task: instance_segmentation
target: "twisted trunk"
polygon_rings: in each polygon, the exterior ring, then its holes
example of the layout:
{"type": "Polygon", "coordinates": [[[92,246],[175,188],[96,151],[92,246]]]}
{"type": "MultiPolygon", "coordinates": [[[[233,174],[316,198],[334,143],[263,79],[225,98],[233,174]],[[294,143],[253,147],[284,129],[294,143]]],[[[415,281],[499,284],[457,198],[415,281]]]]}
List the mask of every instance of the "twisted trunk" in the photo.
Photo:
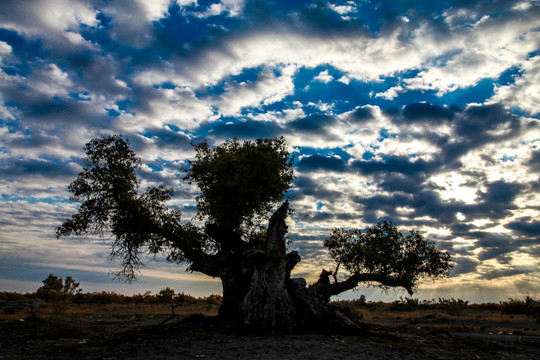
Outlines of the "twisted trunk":
{"type": "Polygon", "coordinates": [[[232,255],[222,258],[221,277],[223,289],[223,301],[220,311],[220,317],[242,328],[257,332],[267,332],[301,330],[340,330],[355,331],[359,330],[356,324],[340,311],[328,305],[329,296],[316,287],[307,288],[305,279],[299,278],[291,279],[290,274],[294,267],[301,260],[296,251],[286,252],[285,235],[288,229],[285,223],[288,207],[287,202],[278,209],[269,221],[266,243],[259,248],[245,250],[241,256],[232,255]]]}

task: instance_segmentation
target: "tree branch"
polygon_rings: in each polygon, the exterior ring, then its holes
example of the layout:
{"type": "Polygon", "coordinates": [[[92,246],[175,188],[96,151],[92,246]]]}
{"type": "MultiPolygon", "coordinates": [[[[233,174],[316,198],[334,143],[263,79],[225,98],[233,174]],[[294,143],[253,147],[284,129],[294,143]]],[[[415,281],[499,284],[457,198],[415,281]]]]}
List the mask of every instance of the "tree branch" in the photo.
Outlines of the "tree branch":
{"type": "Polygon", "coordinates": [[[339,282],[330,283],[329,277],[335,275],[331,272],[323,269],[317,282],[311,285],[310,288],[318,292],[327,299],[334,295],[337,295],[348,290],[354,289],[360,282],[376,282],[384,286],[395,287],[403,287],[411,296],[413,293],[414,284],[408,279],[381,274],[369,273],[356,273],[351,275],[350,277],[343,281],[339,282]]]}

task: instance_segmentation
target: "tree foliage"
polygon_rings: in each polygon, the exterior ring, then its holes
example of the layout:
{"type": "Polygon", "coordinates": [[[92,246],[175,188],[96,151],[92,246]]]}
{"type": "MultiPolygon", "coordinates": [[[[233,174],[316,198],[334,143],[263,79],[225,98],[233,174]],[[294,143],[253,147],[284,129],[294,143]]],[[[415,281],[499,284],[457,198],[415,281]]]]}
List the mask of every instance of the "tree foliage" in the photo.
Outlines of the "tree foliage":
{"type": "Polygon", "coordinates": [[[43,285],[36,291],[36,296],[37,296],[47,301],[56,302],[64,302],[68,299],[72,297],[83,290],[79,288],[80,283],[75,281],[71,276],[67,276],[64,281],[63,277],[58,277],[50,273],[47,278],[42,281],[43,285]]]}
{"type": "Polygon", "coordinates": [[[80,202],[79,210],[55,230],[58,236],[112,233],[114,240],[111,257],[120,259],[122,264],[117,274],[130,281],[136,277],[142,264],[141,257],[146,252],[154,254],[165,252],[169,261],[190,263],[191,269],[213,276],[219,276],[216,252],[234,249],[242,250],[240,225],[253,224],[257,217],[264,217],[284,196],[285,191],[290,188],[293,179],[292,160],[287,150],[283,139],[262,139],[241,143],[236,139],[230,140],[213,149],[205,142],[195,146],[197,158],[190,162],[190,167],[185,179],[190,182],[196,182],[200,189],[200,195],[196,197],[199,216],[208,224],[203,230],[191,224],[181,224],[181,211],[166,208],[165,204],[174,194],[173,189],[162,186],[148,188],[143,194],[139,190],[139,181],[135,173],[142,163],[130,147],[129,141],[118,134],[109,137],[94,139],[85,145],[86,163],[84,169],[69,186],[73,201],[80,202]]]}
{"type": "Polygon", "coordinates": [[[370,282],[377,282],[383,287],[404,287],[411,295],[420,278],[429,277],[434,279],[447,276],[451,268],[449,253],[438,250],[433,242],[425,239],[418,231],[412,230],[405,236],[390,222],[384,221],[363,231],[356,229],[334,229],[329,237],[323,242],[336,264],[336,269],[333,274],[335,278],[340,266],[345,268],[350,278],[370,282]]]}
{"type": "Polygon", "coordinates": [[[86,157],[84,169],[69,186],[69,191],[73,194],[71,200],[80,203],[79,210],[55,230],[58,236],[97,234],[102,235],[106,232],[112,233],[114,240],[111,256],[121,260],[122,266],[118,274],[124,276],[129,280],[133,280],[142,264],[140,255],[146,250],[152,253],[157,253],[170,245],[167,236],[183,230],[180,225],[180,211],[165,208],[164,203],[172,197],[174,193],[172,189],[162,186],[149,188],[142,194],[138,191],[140,182],[135,174],[140,165],[140,160],[130,148],[129,141],[116,134],[106,138],[94,139],[85,146],[86,157]]]}
{"type": "Polygon", "coordinates": [[[293,179],[292,158],[286,148],[283,137],[276,139],[258,139],[254,142],[248,141],[241,143],[236,139],[227,141],[215,148],[211,148],[206,141],[195,146],[196,154],[196,159],[190,162],[190,167],[185,179],[198,185],[201,193],[197,198],[197,208],[199,215],[215,225],[236,230],[243,224],[253,222],[254,218],[267,216],[274,207],[283,200],[285,192],[290,188],[293,179]]]}

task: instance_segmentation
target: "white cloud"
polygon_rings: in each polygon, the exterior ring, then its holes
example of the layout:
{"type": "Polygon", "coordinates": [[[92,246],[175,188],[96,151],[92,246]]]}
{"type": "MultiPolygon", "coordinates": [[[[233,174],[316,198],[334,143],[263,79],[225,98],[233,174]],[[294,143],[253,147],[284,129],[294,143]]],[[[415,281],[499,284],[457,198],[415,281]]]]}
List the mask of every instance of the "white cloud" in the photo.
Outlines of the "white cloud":
{"type": "Polygon", "coordinates": [[[502,19],[481,17],[473,26],[458,29],[447,38],[441,40],[439,35],[431,32],[427,27],[421,28],[415,32],[414,48],[419,49],[432,48],[430,57],[425,58],[422,62],[428,69],[421,71],[414,79],[404,79],[408,89],[417,90],[436,90],[440,96],[457,89],[475,85],[480,80],[486,78],[495,79],[505,70],[522,62],[530,52],[537,48],[538,32],[534,28],[540,24],[537,18],[532,15],[522,14],[516,14],[502,19]],[[430,59],[445,54],[450,57],[447,61],[440,64],[436,61],[432,63],[430,59]],[[457,51],[455,55],[447,55],[457,51]]]}
{"type": "MultiPolygon", "coordinates": [[[[457,89],[474,85],[481,79],[496,77],[507,68],[520,64],[529,52],[537,47],[537,36],[530,30],[539,24],[534,17],[515,16],[502,19],[484,19],[474,27],[460,28],[446,35],[441,35],[426,23],[411,32],[411,40],[403,41],[404,29],[398,27],[392,32],[377,38],[343,35],[330,38],[310,37],[296,33],[289,33],[284,37],[281,31],[251,33],[224,40],[220,47],[202,48],[189,62],[179,59],[158,70],[153,70],[144,75],[154,84],[167,79],[173,79],[177,83],[196,87],[216,84],[230,74],[240,74],[242,69],[258,67],[262,65],[293,64],[297,66],[314,67],[324,64],[328,64],[346,73],[341,80],[357,79],[363,81],[380,81],[382,77],[411,69],[424,69],[414,78],[405,80],[401,88],[396,87],[378,95],[392,100],[400,90],[435,90],[441,95],[457,89]],[[448,59],[442,62],[440,57],[448,59]]],[[[333,80],[327,71],[323,71],[316,79],[325,82],[333,80]]]]}
{"type": "Polygon", "coordinates": [[[399,86],[392,87],[387,90],[383,92],[377,93],[376,92],[375,97],[379,97],[383,98],[387,100],[392,100],[397,97],[400,93],[404,92],[405,90],[403,87],[398,85],[399,86]]]}
{"type": "Polygon", "coordinates": [[[136,0],[142,6],[145,11],[148,21],[155,21],[160,19],[164,17],[167,13],[170,2],[170,0],[136,0]]]}
{"type": "Polygon", "coordinates": [[[334,80],[334,77],[329,74],[328,70],[327,70],[320,72],[314,79],[315,81],[319,81],[324,83],[328,83],[334,80]]]}
{"type": "MultiPolygon", "coordinates": [[[[204,11],[193,11],[189,13],[200,18],[205,18],[213,16],[218,16],[227,13],[230,17],[238,16],[242,10],[244,4],[244,0],[223,0],[217,3],[213,3],[204,11]]],[[[192,5],[196,5],[198,3],[195,1],[183,0],[178,3],[182,6],[192,5]]]]}
{"type": "Polygon", "coordinates": [[[339,79],[338,80],[338,81],[343,83],[344,84],[349,85],[350,81],[350,78],[344,75],[345,76],[343,76],[339,79]]]}
{"type": "Polygon", "coordinates": [[[0,56],[8,54],[11,54],[12,50],[12,48],[10,45],[3,41],[0,41],[0,56]]]}
{"type": "Polygon", "coordinates": [[[355,6],[353,5],[337,5],[330,3],[328,4],[331,9],[341,15],[345,15],[348,14],[357,10],[355,6]]]}
{"type": "Polygon", "coordinates": [[[73,0],[41,0],[39,1],[30,1],[18,2],[11,7],[11,16],[3,18],[4,26],[23,33],[29,32],[41,36],[46,35],[44,28],[50,31],[59,32],[77,27],[82,24],[89,26],[97,26],[96,16],[97,12],[93,7],[85,1],[73,0]]]}
{"type": "Polygon", "coordinates": [[[67,73],[62,70],[55,64],[49,64],[40,69],[35,71],[35,81],[29,84],[34,93],[38,93],[52,97],[57,96],[64,97],[69,93],[74,84],[67,73]]]}
{"type": "Polygon", "coordinates": [[[118,120],[118,126],[122,131],[131,132],[138,132],[150,128],[161,128],[165,124],[171,124],[187,130],[192,130],[197,128],[201,122],[207,119],[213,114],[212,105],[208,100],[202,100],[197,98],[195,93],[190,87],[179,87],[172,89],[167,89],[161,88],[152,90],[152,96],[147,105],[144,109],[139,109],[135,115],[124,113],[118,120]]]}
{"type": "Polygon", "coordinates": [[[197,5],[197,0],[175,0],[176,3],[181,7],[183,7],[193,5],[197,5]]]}
{"type": "Polygon", "coordinates": [[[495,94],[491,100],[495,102],[501,102],[510,107],[517,107],[533,115],[540,113],[540,56],[536,56],[522,63],[521,68],[524,72],[521,76],[515,78],[515,82],[511,85],[496,87],[495,94]]]}
{"type": "Polygon", "coordinates": [[[294,92],[294,88],[293,77],[296,72],[296,66],[287,66],[281,70],[281,75],[277,76],[271,69],[267,68],[261,73],[255,82],[232,84],[226,88],[226,93],[220,99],[217,105],[221,113],[225,115],[233,115],[238,113],[242,108],[250,106],[255,107],[262,105],[268,105],[281,100],[286,96],[294,92]]]}

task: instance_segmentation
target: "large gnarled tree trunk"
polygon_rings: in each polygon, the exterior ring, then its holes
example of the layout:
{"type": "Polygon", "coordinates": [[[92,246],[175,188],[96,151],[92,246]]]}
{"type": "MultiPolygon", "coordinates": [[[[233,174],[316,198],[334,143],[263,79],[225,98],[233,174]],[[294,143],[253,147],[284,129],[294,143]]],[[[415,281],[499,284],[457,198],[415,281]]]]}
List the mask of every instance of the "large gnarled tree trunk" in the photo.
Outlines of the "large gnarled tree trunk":
{"type": "Polygon", "coordinates": [[[223,267],[220,276],[222,281],[224,301],[220,310],[220,316],[240,326],[251,330],[265,332],[325,328],[330,327],[334,329],[355,328],[355,323],[336,309],[328,305],[329,296],[327,296],[328,288],[320,281],[308,288],[305,280],[301,278],[291,278],[291,272],[296,264],[300,262],[300,257],[296,251],[286,252],[285,235],[288,229],[285,223],[288,207],[287,201],[274,213],[269,222],[266,243],[259,248],[246,250],[241,256],[231,256],[223,267]]]}

